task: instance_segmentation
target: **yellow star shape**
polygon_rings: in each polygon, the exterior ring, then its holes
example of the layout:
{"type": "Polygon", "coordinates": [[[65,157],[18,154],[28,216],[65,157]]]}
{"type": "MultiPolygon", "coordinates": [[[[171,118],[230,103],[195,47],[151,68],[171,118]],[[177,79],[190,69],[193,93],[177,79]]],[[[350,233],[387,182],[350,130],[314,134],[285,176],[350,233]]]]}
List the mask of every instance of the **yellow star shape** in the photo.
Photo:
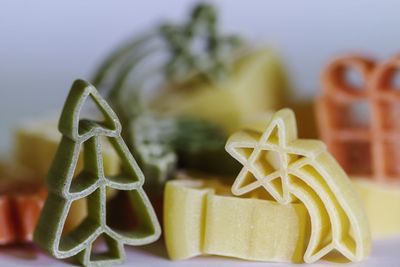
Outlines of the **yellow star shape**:
{"type": "Polygon", "coordinates": [[[268,124],[246,129],[233,134],[228,140],[226,146],[227,152],[240,162],[243,166],[231,189],[234,195],[243,195],[261,187],[265,189],[275,200],[282,204],[287,204],[293,202],[302,202],[306,207],[309,213],[312,226],[309,243],[304,255],[304,262],[314,262],[325,256],[335,249],[351,261],[360,261],[368,255],[370,250],[370,234],[366,216],[359,198],[346,174],[330,154],[326,151],[326,147],[321,141],[297,139],[297,128],[294,113],[288,109],[283,109],[274,114],[268,124]]]}
{"type": "MultiPolygon", "coordinates": [[[[242,195],[250,192],[262,186],[279,202],[286,204],[293,201],[292,196],[289,194],[288,185],[290,179],[291,167],[296,161],[305,157],[312,157],[313,152],[301,151],[290,145],[291,141],[297,138],[297,131],[294,116],[287,112],[281,112],[279,116],[275,116],[264,132],[257,129],[249,129],[237,133],[230,138],[226,146],[228,153],[242,164],[243,168],[237,177],[232,187],[232,192],[236,195],[242,195]]],[[[312,144],[317,151],[326,147],[320,142],[307,139],[307,143],[312,144]]]]}

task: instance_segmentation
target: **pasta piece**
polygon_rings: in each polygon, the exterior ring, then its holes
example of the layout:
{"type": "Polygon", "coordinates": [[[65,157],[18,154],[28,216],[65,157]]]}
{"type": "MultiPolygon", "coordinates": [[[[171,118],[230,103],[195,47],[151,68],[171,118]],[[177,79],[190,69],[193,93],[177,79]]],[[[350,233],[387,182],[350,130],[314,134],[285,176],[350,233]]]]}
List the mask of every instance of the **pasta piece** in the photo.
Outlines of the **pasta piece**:
{"type": "Polygon", "coordinates": [[[398,87],[396,80],[400,64],[400,56],[396,55],[381,63],[365,56],[349,55],[334,59],[323,71],[321,95],[316,99],[316,115],[322,140],[327,144],[329,150],[338,161],[350,177],[362,178],[355,181],[356,186],[360,193],[371,225],[372,237],[380,237],[400,233],[399,217],[400,193],[397,183],[400,179],[400,171],[399,167],[400,159],[400,151],[398,114],[399,110],[398,87]],[[356,73],[359,77],[358,82],[355,78],[356,73]]]}
{"type": "Polygon", "coordinates": [[[176,180],[166,183],[164,199],[164,232],[166,245],[169,257],[173,260],[180,260],[206,254],[233,257],[248,260],[282,262],[302,262],[302,257],[305,251],[309,225],[308,215],[305,206],[299,203],[283,205],[276,202],[251,198],[241,198],[233,197],[229,192],[229,187],[221,184],[215,180],[176,180]]]}
{"type": "Polygon", "coordinates": [[[43,187],[34,182],[28,180],[7,178],[3,177],[0,181],[0,245],[20,244],[31,243],[33,239],[33,233],[35,228],[48,191],[43,187]]]}
{"type": "Polygon", "coordinates": [[[8,196],[0,196],[0,226],[1,224],[0,231],[0,245],[12,243],[16,240],[16,233],[13,227],[14,222],[13,221],[11,215],[11,202],[8,196]]]}
{"type": "Polygon", "coordinates": [[[324,145],[321,141],[297,139],[297,129],[294,114],[290,109],[283,109],[274,114],[266,128],[262,131],[254,129],[243,130],[233,134],[227,141],[226,150],[243,165],[232,187],[232,192],[236,195],[243,195],[260,188],[264,189],[277,201],[282,204],[302,202],[306,207],[311,219],[311,235],[303,260],[308,263],[315,262],[336,249],[350,261],[359,261],[363,259],[369,254],[371,243],[368,222],[359,198],[347,176],[334,159],[326,150],[324,145]]]}
{"type": "Polygon", "coordinates": [[[375,181],[371,181],[365,178],[358,178],[352,177],[355,187],[359,193],[363,202],[370,226],[371,232],[373,238],[379,238],[392,236],[400,234],[400,184],[389,184],[375,181]]]}
{"type": "Polygon", "coordinates": [[[267,110],[274,110],[282,105],[284,97],[288,92],[281,89],[287,86],[286,82],[285,71],[278,57],[272,50],[262,49],[257,51],[253,51],[241,57],[232,64],[232,74],[225,80],[218,83],[194,83],[184,84],[179,86],[175,85],[164,88],[152,101],[150,105],[152,109],[163,114],[184,115],[192,116],[198,118],[211,122],[221,127],[229,133],[239,129],[244,123],[267,110]]]}
{"type": "MultiPolygon", "coordinates": [[[[18,163],[32,171],[39,180],[44,180],[49,170],[61,139],[61,135],[57,129],[57,123],[50,119],[33,119],[22,123],[17,127],[14,138],[15,148],[15,159],[18,163]]],[[[104,170],[106,175],[114,175],[118,173],[121,164],[120,159],[110,145],[102,139],[104,163],[104,170]]],[[[81,171],[83,164],[81,155],[77,167],[77,171],[81,171]]]]}
{"type": "Polygon", "coordinates": [[[359,56],[347,56],[336,59],[327,66],[323,73],[322,80],[323,92],[317,99],[316,117],[317,117],[322,140],[327,144],[328,148],[348,174],[348,175],[362,177],[378,181],[391,182],[400,180],[400,170],[399,166],[400,160],[400,142],[398,136],[400,127],[398,120],[399,109],[398,86],[395,81],[400,67],[400,55],[396,55],[383,62],[378,64],[370,58],[359,56]],[[349,77],[351,72],[360,75],[359,84],[355,84],[349,77]]]}
{"type": "MultiPolygon", "coordinates": [[[[38,181],[42,182],[47,175],[61,139],[61,135],[57,130],[57,126],[56,122],[50,119],[34,119],[23,123],[17,128],[14,139],[15,147],[15,160],[21,165],[17,168],[27,168],[30,172],[30,176],[34,176],[38,181]]],[[[120,159],[115,151],[105,139],[101,139],[103,150],[103,155],[104,171],[105,175],[115,175],[119,172],[121,164],[120,159]]],[[[87,214],[86,203],[85,199],[74,201],[65,223],[64,231],[68,232],[79,224],[87,214]]],[[[83,165],[83,154],[81,150],[75,173],[79,173],[82,169],[83,165]]],[[[113,189],[107,189],[107,200],[116,194],[113,189]]]]}
{"type": "Polygon", "coordinates": [[[123,140],[121,136],[121,126],[117,116],[92,85],[82,80],[77,80],[73,84],[62,111],[59,124],[59,129],[62,134],[62,138],[46,180],[49,188],[49,193],[34,233],[35,242],[56,258],[69,258],[74,256],[83,265],[97,265],[121,263],[124,259],[123,244],[134,245],[142,245],[152,243],[160,237],[161,230],[153,208],[142,187],[144,182],[144,176],[123,140]],[[127,222],[134,214],[136,220],[134,226],[127,228],[113,225],[106,213],[113,210],[107,209],[106,196],[106,188],[111,188],[125,195],[129,209],[124,215],[127,222]],[[100,138],[107,138],[121,159],[122,167],[119,174],[114,176],[105,175],[102,153],[102,146],[100,138]],[[66,219],[72,203],[84,198],[87,202],[87,214],[77,227],[65,235],[62,234],[66,219]],[[89,99],[93,100],[98,110],[103,115],[103,121],[81,118],[81,112],[84,105],[89,99]],[[84,160],[82,171],[74,178],[80,150],[84,145],[83,156],[84,160]],[[103,238],[107,247],[106,251],[98,252],[93,247],[94,241],[103,238]]]}

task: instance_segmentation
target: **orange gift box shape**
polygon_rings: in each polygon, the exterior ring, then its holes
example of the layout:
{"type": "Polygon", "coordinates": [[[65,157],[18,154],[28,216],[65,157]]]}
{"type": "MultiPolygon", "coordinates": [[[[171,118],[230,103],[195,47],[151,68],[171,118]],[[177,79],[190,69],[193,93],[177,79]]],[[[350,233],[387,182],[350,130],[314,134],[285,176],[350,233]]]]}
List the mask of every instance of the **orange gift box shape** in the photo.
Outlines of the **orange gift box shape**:
{"type": "Polygon", "coordinates": [[[360,56],[349,56],[336,59],[325,69],[322,75],[322,95],[317,98],[316,109],[320,135],[331,152],[350,176],[360,176],[379,181],[400,181],[400,87],[396,82],[396,74],[400,67],[400,55],[396,55],[385,62],[378,64],[369,58],[360,56]],[[350,72],[357,73],[361,78],[361,83],[353,84],[349,76],[350,72]]]}
{"type": "Polygon", "coordinates": [[[1,187],[0,204],[0,245],[3,245],[19,243],[27,243],[32,241],[33,233],[47,194],[47,190],[42,187],[24,185],[23,189],[10,188],[9,185],[2,184],[1,187]]]}

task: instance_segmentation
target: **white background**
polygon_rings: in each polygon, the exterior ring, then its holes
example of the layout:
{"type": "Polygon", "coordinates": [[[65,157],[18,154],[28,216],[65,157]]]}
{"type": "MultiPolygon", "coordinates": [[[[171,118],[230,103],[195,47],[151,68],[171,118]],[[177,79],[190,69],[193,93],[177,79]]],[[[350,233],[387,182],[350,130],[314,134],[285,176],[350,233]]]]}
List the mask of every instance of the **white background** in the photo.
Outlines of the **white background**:
{"type": "MultiPolygon", "coordinates": [[[[79,77],[89,79],[95,68],[107,53],[133,35],[144,31],[163,19],[181,21],[187,17],[188,8],[198,1],[187,0],[161,1],[152,0],[140,1],[126,0],[112,1],[84,0],[54,1],[48,0],[42,1],[2,0],[0,4],[0,152],[4,154],[10,146],[10,131],[15,121],[25,117],[41,115],[50,110],[59,109],[73,80],[79,77]]],[[[287,66],[298,96],[305,97],[312,96],[318,91],[320,69],[334,56],[346,52],[366,53],[382,59],[400,51],[400,1],[344,0],[326,1],[308,0],[282,0],[278,1],[256,0],[236,1],[220,0],[214,1],[220,10],[223,29],[228,32],[237,32],[256,42],[268,45],[279,51],[287,66]]]]}

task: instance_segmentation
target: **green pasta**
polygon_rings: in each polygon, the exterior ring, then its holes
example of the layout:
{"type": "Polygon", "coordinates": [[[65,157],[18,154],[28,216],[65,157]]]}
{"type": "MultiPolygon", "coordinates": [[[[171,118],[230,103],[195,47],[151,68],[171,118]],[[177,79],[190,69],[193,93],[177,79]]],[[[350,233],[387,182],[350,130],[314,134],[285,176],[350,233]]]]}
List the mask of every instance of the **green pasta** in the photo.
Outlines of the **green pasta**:
{"type": "Polygon", "coordinates": [[[166,181],[173,175],[177,168],[192,169],[225,176],[234,176],[240,169],[240,165],[227,154],[224,150],[227,134],[219,128],[205,121],[189,117],[179,116],[181,117],[162,116],[149,113],[145,113],[138,116],[131,122],[130,133],[130,146],[147,179],[146,185],[153,190],[162,189],[166,181]]]}
{"type": "Polygon", "coordinates": [[[174,82],[182,82],[190,80],[194,77],[211,82],[219,81],[226,78],[229,68],[228,62],[231,60],[231,53],[240,46],[241,40],[235,35],[223,36],[218,32],[217,25],[218,19],[217,14],[213,6],[205,4],[200,4],[193,9],[190,20],[185,24],[181,25],[165,24],[160,27],[160,31],[167,42],[170,53],[170,59],[166,65],[165,70],[168,78],[174,82]],[[196,43],[203,44],[204,47],[196,47],[196,43]]]}
{"type": "Polygon", "coordinates": [[[141,245],[151,243],[158,239],[161,233],[161,229],[153,209],[142,187],[144,183],[144,176],[121,136],[121,125],[115,113],[89,82],[78,80],[73,84],[64,106],[59,123],[59,129],[62,134],[62,138],[46,180],[49,188],[49,193],[34,234],[34,239],[36,243],[56,258],[67,258],[74,257],[84,266],[121,263],[124,259],[123,244],[134,245],[141,245]],[[134,229],[119,229],[111,227],[106,219],[106,188],[111,188],[127,194],[130,205],[136,217],[139,221],[134,229]],[[100,138],[107,138],[122,160],[121,174],[113,177],[105,177],[103,169],[102,149],[100,138]],[[78,227],[66,235],[62,235],[64,225],[72,202],[86,197],[88,214],[78,227]],[[80,119],[82,108],[88,97],[93,100],[105,119],[101,122],[87,119],[80,119]],[[96,253],[92,251],[93,242],[101,236],[104,237],[108,250],[102,253],[96,253]],[[82,146],[84,155],[84,168],[74,179],[74,173],[79,155],[82,146]]]}
{"type": "Polygon", "coordinates": [[[103,93],[118,115],[124,128],[123,138],[146,176],[146,189],[160,192],[167,180],[173,175],[177,168],[194,169],[224,175],[234,175],[240,166],[223,150],[228,135],[218,127],[200,119],[178,116],[165,116],[158,114],[154,114],[142,99],[142,94],[156,79],[161,77],[161,87],[167,85],[181,85],[187,83],[218,83],[228,78],[231,71],[232,63],[245,46],[244,42],[236,35],[224,35],[218,28],[218,15],[213,5],[201,3],[195,6],[187,20],[180,24],[163,23],[142,35],[136,37],[110,55],[99,68],[93,78],[93,83],[103,93]],[[154,60],[161,58],[165,60],[154,60]]]}

